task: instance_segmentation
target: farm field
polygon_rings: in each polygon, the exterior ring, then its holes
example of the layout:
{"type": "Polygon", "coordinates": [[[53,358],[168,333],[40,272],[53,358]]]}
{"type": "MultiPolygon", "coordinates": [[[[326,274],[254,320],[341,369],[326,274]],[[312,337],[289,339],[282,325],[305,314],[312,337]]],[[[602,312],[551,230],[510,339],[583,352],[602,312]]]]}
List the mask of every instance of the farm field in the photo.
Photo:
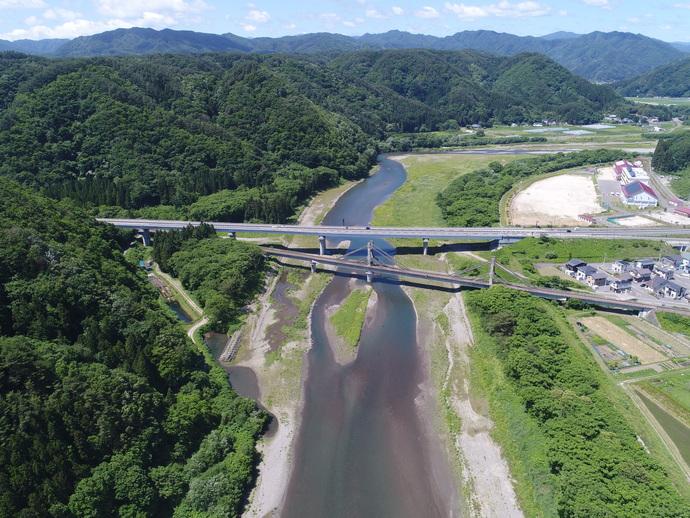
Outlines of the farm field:
{"type": "MultiPolygon", "coordinates": [[[[665,361],[669,359],[669,356],[663,353],[653,345],[650,339],[643,333],[637,334],[641,339],[631,334],[606,318],[602,316],[581,318],[580,321],[590,330],[606,342],[610,342],[616,347],[631,356],[636,356],[641,364],[651,364],[665,361]]],[[[624,360],[623,358],[608,346],[601,344],[603,348],[597,348],[607,363],[624,360]]]]}

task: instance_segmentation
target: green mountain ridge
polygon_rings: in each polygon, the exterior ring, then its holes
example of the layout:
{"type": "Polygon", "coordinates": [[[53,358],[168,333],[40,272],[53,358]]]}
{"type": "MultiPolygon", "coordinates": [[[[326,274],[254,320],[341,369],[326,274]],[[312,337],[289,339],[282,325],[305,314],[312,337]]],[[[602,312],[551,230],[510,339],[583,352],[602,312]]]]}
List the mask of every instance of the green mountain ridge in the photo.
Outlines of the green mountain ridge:
{"type": "Polygon", "coordinates": [[[11,50],[64,57],[79,57],[105,55],[139,55],[153,53],[194,53],[217,52],[282,53],[288,54],[424,48],[438,50],[483,50],[510,56],[522,52],[537,52],[545,54],[576,73],[590,80],[604,82],[619,80],[646,72],[684,56],[684,48],[638,34],[618,32],[594,32],[590,34],[557,33],[543,37],[521,36],[486,30],[464,31],[445,37],[416,34],[395,30],[380,34],[366,34],[356,37],[330,33],[319,33],[273,38],[244,38],[230,33],[221,35],[166,29],[159,31],[141,28],[115,30],[89,36],[85,36],[57,45],[57,41],[41,46],[37,44],[33,47],[17,42],[0,41],[0,50],[11,50]]]}

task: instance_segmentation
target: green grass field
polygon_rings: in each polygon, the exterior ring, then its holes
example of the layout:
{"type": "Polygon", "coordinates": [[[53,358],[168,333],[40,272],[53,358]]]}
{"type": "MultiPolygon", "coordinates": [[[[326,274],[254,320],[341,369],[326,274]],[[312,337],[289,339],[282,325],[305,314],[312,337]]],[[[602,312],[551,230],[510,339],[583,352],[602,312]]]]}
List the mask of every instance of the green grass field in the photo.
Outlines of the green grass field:
{"type": "Polygon", "coordinates": [[[690,105],[690,98],[647,98],[627,97],[626,99],[633,102],[638,103],[646,104],[663,105],[676,105],[683,106],[690,105]]]}
{"type": "Polygon", "coordinates": [[[520,155],[457,155],[440,153],[434,154],[399,157],[400,162],[407,168],[408,180],[391,198],[374,211],[374,224],[378,226],[417,226],[428,227],[443,226],[440,210],[435,202],[436,195],[445,189],[457,177],[487,166],[490,162],[497,161],[504,163],[517,159],[520,155]]]}

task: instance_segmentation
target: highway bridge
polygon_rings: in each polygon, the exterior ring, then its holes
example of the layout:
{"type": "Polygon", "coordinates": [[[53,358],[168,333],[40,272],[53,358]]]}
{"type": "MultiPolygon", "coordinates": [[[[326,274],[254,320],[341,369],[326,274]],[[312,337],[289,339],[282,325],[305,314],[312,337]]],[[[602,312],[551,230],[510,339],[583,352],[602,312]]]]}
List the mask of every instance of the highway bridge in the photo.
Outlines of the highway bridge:
{"type": "MultiPolygon", "coordinates": [[[[317,270],[317,264],[333,266],[344,270],[348,270],[366,277],[368,282],[373,282],[376,276],[394,278],[401,277],[418,280],[427,283],[437,282],[451,285],[457,287],[488,289],[493,283],[489,280],[411,269],[405,269],[393,266],[376,265],[332,256],[324,256],[284,249],[262,247],[266,255],[293,259],[308,262],[313,272],[317,270]]],[[[602,295],[521,285],[512,283],[501,283],[502,285],[543,298],[565,301],[570,298],[575,298],[590,304],[612,308],[628,310],[643,313],[656,309],[690,315],[690,307],[686,302],[680,301],[677,306],[654,300],[643,302],[628,300],[621,300],[602,295]]]]}
{"type": "MultiPolygon", "coordinates": [[[[686,250],[690,244],[690,226],[644,227],[550,228],[516,227],[374,227],[278,225],[218,222],[205,222],[214,226],[217,232],[226,232],[231,235],[245,233],[308,235],[319,237],[321,255],[326,255],[326,239],[339,239],[343,240],[359,238],[369,239],[380,238],[409,238],[422,240],[423,251],[426,255],[429,239],[495,241],[499,245],[514,243],[527,237],[575,238],[622,239],[643,239],[665,241],[682,250],[686,250]]],[[[150,231],[180,229],[190,225],[197,226],[202,222],[194,221],[101,218],[97,220],[113,224],[118,227],[140,230],[146,245],[150,245],[150,231]]]]}

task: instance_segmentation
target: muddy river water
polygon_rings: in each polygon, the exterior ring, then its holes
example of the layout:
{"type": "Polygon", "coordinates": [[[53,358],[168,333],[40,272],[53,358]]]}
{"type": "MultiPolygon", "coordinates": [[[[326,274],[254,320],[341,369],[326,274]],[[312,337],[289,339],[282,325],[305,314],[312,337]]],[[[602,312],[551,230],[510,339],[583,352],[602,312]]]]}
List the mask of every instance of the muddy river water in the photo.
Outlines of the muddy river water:
{"type": "MultiPolygon", "coordinates": [[[[427,429],[428,423],[421,422],[415,400],[419,395],[419,385],[424,377],[424,366],[416,340],[416,314],[412,303],[400,286],[392,282],[374,282],[376,304],[367,318],[354,362],[343,365],[337,362],[332,352],[325,329],[327,307],[341,304],[350,292],[349,276],[335,276],[315,303],[312,315],[312,347],[308,353],[303,405],[287,492],[280,517],[428,517],[457,515],[452,508],[455,497],[446,463],[427,429]]],[[[323,225],[367,226],[372,218],[372,211],[405,182],[405,169],[397,162],[382,158],[379,171],[343,195],[324,220],[323,225]]],[[[367,241],[352,241],[350,251],[364,246],[367,241]]],[[[393,251],[387,243],[380,241],[376,246],[393,251]]]]}

